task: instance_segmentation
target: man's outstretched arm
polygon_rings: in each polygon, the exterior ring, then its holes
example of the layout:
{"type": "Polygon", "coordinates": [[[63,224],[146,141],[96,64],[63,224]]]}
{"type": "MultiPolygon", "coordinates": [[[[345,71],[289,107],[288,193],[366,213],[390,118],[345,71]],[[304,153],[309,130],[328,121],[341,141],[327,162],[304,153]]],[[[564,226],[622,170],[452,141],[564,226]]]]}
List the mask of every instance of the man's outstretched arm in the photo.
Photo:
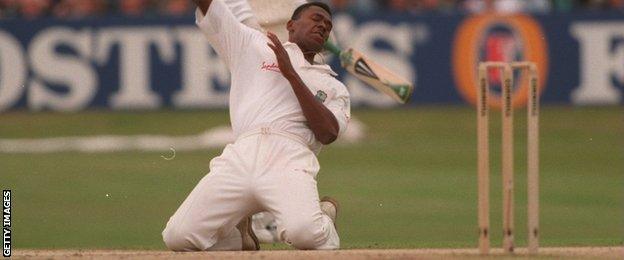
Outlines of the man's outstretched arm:
{"type": "Polygon", "coordinates": [[[212,1],[213,0],[192,0],[201,11],[203,15],[204,14],[205,15],[212,1]]]}

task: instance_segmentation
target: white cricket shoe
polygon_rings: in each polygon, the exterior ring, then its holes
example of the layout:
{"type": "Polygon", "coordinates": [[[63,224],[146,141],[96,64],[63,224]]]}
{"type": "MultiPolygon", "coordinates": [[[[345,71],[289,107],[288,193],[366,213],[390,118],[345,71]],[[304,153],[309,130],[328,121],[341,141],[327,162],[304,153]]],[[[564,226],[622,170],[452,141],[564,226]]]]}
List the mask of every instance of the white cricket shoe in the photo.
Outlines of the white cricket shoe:
{"type": "Polygon", "coordinates": [[[269,243],[267,244],[276,243],[280,242],[277,232],[277,227],[276,220],[273,214],[266,212],[260,212],[253,215],[252,218],[252,227],[254,232],[260,243],[269,243]]]}
{"type": "Polygon", "coordinates": [[[322,212],[330,217],[334,225],[335,228],[336,226],[336,222],[339,205],[337,201],[331,197],[325,196],[320,201],[320,207],[322,212]]]}

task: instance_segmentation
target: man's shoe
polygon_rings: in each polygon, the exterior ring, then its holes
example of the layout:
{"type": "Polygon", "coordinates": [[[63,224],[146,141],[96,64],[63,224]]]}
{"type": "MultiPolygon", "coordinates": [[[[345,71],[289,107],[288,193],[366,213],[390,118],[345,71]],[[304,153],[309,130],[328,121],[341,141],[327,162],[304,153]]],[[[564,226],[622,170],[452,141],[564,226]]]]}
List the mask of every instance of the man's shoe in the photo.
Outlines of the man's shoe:
{"type": "Polygon", "coordinates": [[[249,216],[244,218],[238,223],[236,227],[240,233],[242,238],[242,251],[256,251],[260,250],[259,242],[253,231],[252,227],[252,223],[251,216],[249,216]]]}
{"type": "Polygon", "coordinates": [[[277,232],[276,220],[273,214],[266,212],[261,212],[257,213],[252,216],[252,225],[253,231],[257,238],[260,243],[276,243],[280,242],[277,232]]]}
{"type": "Polygon", "coordinates": [[[337,201],[331,197],[325,196],[320,201],[320,207],[322,212],[330,217],[334,225],[335,228],[336,226],[336,222],[339,205],[337,201]]]}

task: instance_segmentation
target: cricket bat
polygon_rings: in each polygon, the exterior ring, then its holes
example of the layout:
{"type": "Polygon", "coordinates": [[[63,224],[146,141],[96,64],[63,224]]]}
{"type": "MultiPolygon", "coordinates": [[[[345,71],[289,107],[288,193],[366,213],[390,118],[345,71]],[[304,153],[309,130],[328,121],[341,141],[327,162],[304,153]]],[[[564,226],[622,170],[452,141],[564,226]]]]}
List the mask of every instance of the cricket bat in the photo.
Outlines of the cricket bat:
{"type": "Polygon", "coordinates": [[[339,57],[342,67],[357,78],[361,80],[381,92],[391,97],[401,104],[405,104],[411,96],[414,88],[413,84],[392,72],[386,68],[374,62],[358,51],[350,48],[345,51],[341,49],[329,41],[325,42],[325,48],[339,57]]]}

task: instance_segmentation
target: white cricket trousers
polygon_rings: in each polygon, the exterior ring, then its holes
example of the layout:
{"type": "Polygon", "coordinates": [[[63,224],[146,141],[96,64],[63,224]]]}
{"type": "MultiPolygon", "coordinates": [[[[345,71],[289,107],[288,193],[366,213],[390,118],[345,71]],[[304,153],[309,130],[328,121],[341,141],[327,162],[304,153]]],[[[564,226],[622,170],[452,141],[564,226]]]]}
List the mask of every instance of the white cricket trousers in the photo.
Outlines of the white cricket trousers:
{"type": "Polygon", "coordinates": [[[300,249],[339,249],[339,237],[331,219],[320,210],[316,179],[319,166],[316,156],[299,137],[267,128],[263,128],[241,135],[235,143],[226,146],[222,154],[210,161],[210,173],[203,177],[170,219],[162,233],[164,242],[169,249],[176,251],[239,250],[243,247],[240,233],[235,227],[241,219],[257,212],[268,211],[275,216],[280,240],[300,249]]]}

